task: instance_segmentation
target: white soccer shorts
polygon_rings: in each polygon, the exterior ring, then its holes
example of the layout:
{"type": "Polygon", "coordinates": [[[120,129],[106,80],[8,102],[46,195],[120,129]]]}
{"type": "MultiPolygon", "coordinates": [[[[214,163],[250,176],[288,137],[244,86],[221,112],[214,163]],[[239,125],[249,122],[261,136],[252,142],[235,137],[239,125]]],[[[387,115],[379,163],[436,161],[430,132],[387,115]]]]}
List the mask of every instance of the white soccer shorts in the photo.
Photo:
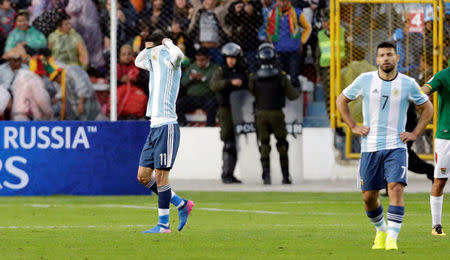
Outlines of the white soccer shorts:
{"type": "Polygon", "coordinates": [[[449,178],[450,176],[450,140],[436,138],[435,141],[435,156],[434,154],[435,163],[434,178],[449,178]]]}

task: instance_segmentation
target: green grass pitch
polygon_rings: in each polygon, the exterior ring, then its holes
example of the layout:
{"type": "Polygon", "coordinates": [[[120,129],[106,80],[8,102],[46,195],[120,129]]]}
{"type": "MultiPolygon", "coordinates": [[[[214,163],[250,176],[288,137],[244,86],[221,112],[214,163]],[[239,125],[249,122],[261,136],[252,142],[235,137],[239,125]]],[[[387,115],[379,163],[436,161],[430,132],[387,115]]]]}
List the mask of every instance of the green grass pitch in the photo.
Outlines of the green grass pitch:
{"type": "MultiPolygon", "coordinates": [[[[142,230],[153,227],[157,220],[157,196],[60,196],[38,197],[0,197],[0,259],[325,259],[450,259],[450,237],[431,237],[429,193],[406,194],[406,214],[398,242],[399,251],[375,251],[370,249],[376,231],[365,214],[360,193],[329,193],[229,192],[179,192],[181,196],[193,199],[196,204],[186,227],[182,232],[176,231],[178,220],[176,208],[171,208],[171,234],[141,234],[142,230]]],[[[450,232],[450,213],[447,201],[443,210],[443,225],[445,231],[450,232]]],[[[389,201],[382,197],[382,202],[386,211],[389,201]]]]}

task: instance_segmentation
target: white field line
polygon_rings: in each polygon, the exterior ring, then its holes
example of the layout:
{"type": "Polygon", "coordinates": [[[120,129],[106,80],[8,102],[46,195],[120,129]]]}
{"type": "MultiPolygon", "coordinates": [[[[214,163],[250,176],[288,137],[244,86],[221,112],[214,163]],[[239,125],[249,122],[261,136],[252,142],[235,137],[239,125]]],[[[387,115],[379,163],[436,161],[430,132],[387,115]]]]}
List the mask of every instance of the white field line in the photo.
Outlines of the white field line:
{"type": "MultiPolygon", "coordinates": [[[[361,212],[329,212],[321,211],[317,212],[309,211],[298,211],[294,212],[276,211],[256,210],[234,209],[213,208],[205,207],[196,207],[193,209],[197,210],[215,212],[249,213],[269,215],[292,215],[303,216],[307,215],[320,216],[357,216],[365,213],[361,209],[361,212]]],[[[155,210],[159,208],[152,206],[132,205],[120,204],[80,204],[76,205],[64,204],[23,204],[28,207],[39,208],[105,208],[115,208],[138,209],[146,209],[155,210]]],[[[406,217],[411,216],[427,216],[430,214],[428,212],[420,213],[411,213],[405,212],[406,217]]],[[[17,206],[17,204],[8,204],[11,206],[17,206]]],[[[0,204],[0,206],[7,205],[7,204],[0,204]]]]}
{"type": "MultiPolygon", "coordinates": [[[[120,228],[147,228],[151,226],[148,224],[130,224],[126,225],[60,225],[44,226],[40,225],[30,226],[0,226],[0,230],[13,230],[26,229],[24,230],[31,229],[40,229],[42,230],[47,229],[51,229],[55,230],[60,229],[87,229],[120,228]]],[[[297,228],[312,228],[311,224],[256,224],[256,226],[264,227],[267,226],[274,226],[282,228],[284,227],[297,228]]],[[[355,224],[331,223],[327,224],[323,223],[319,225],[322,227],[350,227],[359,226],[362,224],[355,224]]],[[[423,227],[425,224],[417,223],[407,223],[406,227],[407,226],[423,227]]]]}
{"type": "Polygon", "coordinates": [[[117,225],[119,226],[111,225],[69,225],[49,226],[43,226],[39,225],[35,226],[0,226],[0,229],[89,229],[104,228],[108,228],[117,227],[122,228],[143,227],[149,227],[149,225],[137,224],[135,225],[117,225]]]}

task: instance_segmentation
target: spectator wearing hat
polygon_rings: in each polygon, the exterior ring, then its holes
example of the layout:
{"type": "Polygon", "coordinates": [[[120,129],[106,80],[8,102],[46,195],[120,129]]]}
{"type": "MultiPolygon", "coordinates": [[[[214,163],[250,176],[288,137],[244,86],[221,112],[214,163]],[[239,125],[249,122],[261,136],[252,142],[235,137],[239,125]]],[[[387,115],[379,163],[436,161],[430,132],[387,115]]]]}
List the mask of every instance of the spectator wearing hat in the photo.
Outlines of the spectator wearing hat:
{"type": "Polygon", "coordinates": [[[0,83],[11,93],[13,93],[13,84],[16,77],[18,71],[21,69],[27,70],[29,68],[23,63],[24,57],[26,55],[25,51],[21,45],[11,49],[1,57],[8,61],[0,66],[0,83]]]}
{"type": "Polygon", "coordinates": [[[178,118],[178,122],[180,126],[186,125],[186,121],[185,112],[192,112],[199,108],[206,111],[207,118],[206,126],[215,126],[217,107],[217,101],[212,91],[209,87],[210,82],[214,72],[218,69],[218,65],[210,61],[209,51],[204,48],[200,48],[195,55],[195,62],[190,64],[186,70],[181,80],[180,96],[177,102],[176,106],[178,118]]]}
{"type": "Polygon", "coordinates": [[[89,62],[88,52],[83,39],[72,27],[70,22],[70,18],[67,14],[62,14],[60,20],[59,20],[57,29],[49,35],[48,42],[48,47],[50,50],[53,57],[57,60],[65,64],[72,65],[76,65],[82,67],[83,69],[87,69],[89,62]]]}
{"type": "Polygon", "coordinates": [[[41,48],[45,48],[47,44],[47,40],[43,34],[32,26],[29,26],[29,16],[26,11],[22,11],[17,14],[15,22],[16,27],[8,36],[4,50],[6,52],[20,44],[31,51],[35,51],[41,48]]]}
{"type": "Polygon", "coordinates": [[[74,65],[65,66],[61,64],[57,64],[51,56],[46,62],[45,68],[49,75],[50,80],[57,83],[60,87],[60,88],[56,97],[60,99],[61,111],[59,118],[67,120],[96,120],[100,115],[100,106],[95,94],[92,84],[88,75],[81,67],[74,65]]]}

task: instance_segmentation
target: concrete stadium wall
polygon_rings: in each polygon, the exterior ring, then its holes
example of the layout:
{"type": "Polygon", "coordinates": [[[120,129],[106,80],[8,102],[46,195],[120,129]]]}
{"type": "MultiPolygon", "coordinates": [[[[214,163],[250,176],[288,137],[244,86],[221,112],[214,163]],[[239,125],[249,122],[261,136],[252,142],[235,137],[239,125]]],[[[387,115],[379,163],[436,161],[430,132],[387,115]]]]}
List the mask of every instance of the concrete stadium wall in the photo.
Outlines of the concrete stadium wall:
{"type": "MultiPolygon", "coordinates": [[[[178,179],[205,179],[220,180],[222,161],[222,150],[223,144],[220,140],[220,130],[218,127],[208,128],[195,128],[181,127],[181,141],[180,146],[175,164],[171,174],[171,178],[178,179]]],[[[289,148],[290,172],[293,178],[294,184],[305,180],[325,180],[336,179],[340,175],[334,170],[335,164],[333,142],[333,131],[329,128],[303,128],[303,135],[295,140],[292,136],[288,136],[289,148]]],[[[248,136],[248,147],[244,154],[244,158],[238,158],[238,164],[235,173],[237,177],[242,179],[247,183],[261,183],[261,166],[256,141],[256,136],[248,136]]],[[[271,165],[272,179],[273,183],[281,182],[281,173],[278,154],[276,147],[276,142],[272,135],[271,165]]]]}

